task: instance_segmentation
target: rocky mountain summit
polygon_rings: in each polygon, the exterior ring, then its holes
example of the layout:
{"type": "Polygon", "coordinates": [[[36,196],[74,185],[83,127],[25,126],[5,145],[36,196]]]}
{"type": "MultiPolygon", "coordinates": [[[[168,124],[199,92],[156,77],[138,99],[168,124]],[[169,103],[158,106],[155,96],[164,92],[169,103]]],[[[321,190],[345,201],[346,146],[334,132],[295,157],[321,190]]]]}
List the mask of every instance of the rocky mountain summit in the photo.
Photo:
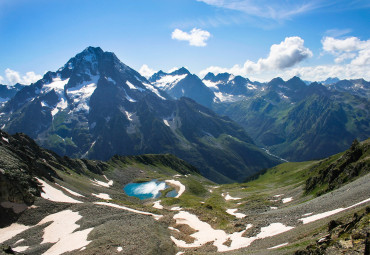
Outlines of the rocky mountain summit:
{"type": "Polygon", "coordinates": [[[192,74],[185,68],[183,67],[170,73],[166,73],[162,71],[156,73],[148,80],[160,89],[168,93],[172,98],[177,99],[183,97],[187,97],[192,99],[198,103],[207,107],[210,107],[215,99],[215,95],[210,88],[205,85],[199,77],[194,74],[192,74]]]}

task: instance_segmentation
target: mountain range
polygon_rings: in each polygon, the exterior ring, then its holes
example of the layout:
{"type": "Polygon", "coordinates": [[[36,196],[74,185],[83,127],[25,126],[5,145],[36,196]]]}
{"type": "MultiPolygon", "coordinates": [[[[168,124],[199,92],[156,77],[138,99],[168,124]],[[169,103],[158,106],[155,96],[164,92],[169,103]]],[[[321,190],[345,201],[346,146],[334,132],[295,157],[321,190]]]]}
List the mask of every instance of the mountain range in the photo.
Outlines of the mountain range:
{"type": "Polygon", "coordinates": [[[246,78],[226,73],[214,74],[209,72],[202,80],[183,67],[170,73],[159,71],[147,79],[120,61],[113,53],[105,52],[99,48],[89,47],[71,59],[58,71],[46,73],[42,79],[32,85],[24,87],[20,85],[14,87],[4,86],[4,98],[0,118],[1,127],[10,133],[24,132],[32,137],[41,145],[62,155],[106,160],[115,154],[132,155],[147,153],[171,153],[197,166],[206,177],[218,182],[228,182],[242,179],[279,162],[279,157],[291,161],[299,161],[323,158],[342,151],[350,145],[354,139],[364,140],[370,136],[369,83],[363,79],[345,80],[330,78],[323,82],[305,82],[296,76],[286,81],[278,77],[266,83],[254,82],[246,78]],[[267,153],[257,147],[264,148],[267,153]]]}
{"type": "MultiPolygon", "coordinates": [[[[216,75],[209,72],[202,80],[199,87],[207,86],[213,93],[213,101],[211,108],[219,114],[229,117],[244,127],[253,140],[261,147],[282,158],[292,161],[298,161],[322,158],[340,152],[349,146],[354,139],[364,140],[370,136],[370,115],[369,111],[370,83],[362,79],[352,80],[340,80],[336,78],[329,78],[323,82],[305,82],[298,77],[294,77],[286,81],[278,77],[266,83],[253,82],[246,78],[226,73],[220,73],[216,75]]],[[[161,80],[170,80],[173,75],[160,72],[161,80]]],[[[186,94],[191,98],[200,103],[205,102],[200,100],[201,94],[199,90],[196,97],[186,94]]],[[[175,88],[180,82],[174,78],[170,88],[175,88]]],[[[159,74],[157,73],[149,80],[156,80],[159,74]]],[[[181,80],[182,87],[185,81],[181,80]]]]}
{"type": "MultiPolygon", "coordinates": [[[[197,166],[203,175],[217,182],[229,182],[243,179],[265,168],[278,164],[280,160],[266,153],[257,147],[242,127],[226,117],[222,117],[205,107],[188,98],[172,99],[168,93],[175,95],[181,88],[162,91],[159,87],[166,87],[159,84],[160,79],[152,84],[137,72],[121,62],[113,53],[105,52],[100,48],[89,47],[71,59],[61,68],[55,72],[47,72],[41,80],[21,90],[1,108],[0,122],[3,129],[11,133],[23,132],[35,139],[39,144],[60,154],[75,157],[106,160],[115,155],[135,155],[149,153],[171,153],[197,166]]],[[[197,86],[197,82],[202,83],[200,79],[181,69],[171,74],[173,76],[184,76],[184,83],[194,81],[191,86],[197,86]]],[[[212,93],[205,85],[207,92],[212,93]]]]}
{"type": "Polygon", "coordinates": [[[8,101],[15,96],[16,93],[24,87],[25,86],[18,83],[12,86],[6,85],[1,85],[0,83],[0,107],[1,107],[8,101]]]}

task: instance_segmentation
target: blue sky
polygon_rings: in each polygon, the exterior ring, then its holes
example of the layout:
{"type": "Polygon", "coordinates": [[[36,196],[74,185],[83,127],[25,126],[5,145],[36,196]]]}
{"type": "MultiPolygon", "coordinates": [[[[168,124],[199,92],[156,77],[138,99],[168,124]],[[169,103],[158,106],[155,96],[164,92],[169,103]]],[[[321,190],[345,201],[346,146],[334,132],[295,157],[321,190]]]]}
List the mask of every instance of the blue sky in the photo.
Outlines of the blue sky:
{"type": "Polygon", "coordinates": [[[55,71],[76,54],[88,46],[99,46],[106,51],[112,51],[126,64],[148,75],[153,71],[164,70],[185,66],[193,73],[204,75],[207,71],[220,72],[227,71],[257,80],[268,80],[277,76],[287,79],[294,75],[298,75],[307,80],[321,80],[331,76],[338,76],[342,78],[363,78],[370,80],[370,1],[278,0],[139,0],[0,0],[0,83],[11,84],[17,81],[28,83],[36,80],[46,71],[55,71]]]}

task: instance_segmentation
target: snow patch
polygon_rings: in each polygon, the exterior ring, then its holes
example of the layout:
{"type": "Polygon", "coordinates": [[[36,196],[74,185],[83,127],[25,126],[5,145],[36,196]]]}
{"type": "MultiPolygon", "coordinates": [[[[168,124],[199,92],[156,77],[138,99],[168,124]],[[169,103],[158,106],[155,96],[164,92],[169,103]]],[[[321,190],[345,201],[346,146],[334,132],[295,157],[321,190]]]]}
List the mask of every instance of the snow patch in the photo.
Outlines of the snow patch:
{"type": "Polygon", "coordinates": [[[181,75],[166,75],[161,77],[161,79],[160,79],[154,83],[157,87],[162,89],[165,90],[169,90],[173,88],[176,84],[185,78],[189,74],[185,74],[181,75]]]}
{"type": "Polygon", "coordinates": [[[282,199],[282,202],[285,203],[291,202],[293,199],[292,197],[290,197],[282,199]]]}
{"type": "Polygon", "coordinates": [[[155,217],[154,218],[154,219],[159,220],[164,215],[159,215],[147,212],[145,212],[130,208],[123,206],[118,205],[116,204],[104,202],[94,202],[94,204],[106,206],[112,207],[128,211],[133,212],[139,214],[147,215],[155,217]]]}
{"type": "Polygon", "coordinates": [[[173,227],[168,227],[168,229],[178,232],[181,232],[179,230],[173,227]]]}
{"type": "Polygon", "coordinates": [[[125,90],[126,97],[125,95],[126,99],[130,102],[134,102],[132,103],[136,102],[137,102],[137,101],[129,96],[125,90]]]}
{"type": "Polygon", "coordinates": [[[97,86],[97,83],[100,77],[99,75],[95,75],[97,76],[92,76],[90,81],[85,81],[79,84],[72,88],[67,88],[66,93],[72,100],[75,106],[75,107],[74,111],[79,112],[77,111],[82,111],[89,112],[90,107],[89,106],[89,101],[91,96],[95,90],[97,86]]]}
{"type": "Polygon", "coordinates": [[[158,90],[159,89],[157,89],[152,85],[147,83],[143,83],[143,84],[146,88],[154,93],[160,98],[163,100],[165,100],[167,99],[163,97],[158,90]]]}
{"type": "Polygon", "coordinates": [[[43,101],[41,101],[41,106],[44,107],[49,107],[49,105],[43,101]]]}
{"type": "Polygon", "coordinates": [[[219,82],[214,82],[207,80],[203,80],[203,83],[208,87],[214,91],[218,91],[219,90],[218,85],[219,84],[221,83],[219,82]]]}
{"type": "Polygon", "coordinates": [[[153,205],[153,208],[159,209],[163,209],[163,206],[159,203],[161,203],[161,200],[157,200],[159,201],[155,201],[153,205]]]}
{"type": "Polygon", "coordinates": [[[7,138],[3,137],[2,136],[2,140],[8,143],[9,143],[9,140],[7,138]]]}
{"type": "Polygon", "coordinates": [[[311,213],[306,213],[301,216],[305,216],[303,217],[308,216],[309,216],[313,214],[313,212],[309,212],[311,213]]]}
{"type": "Polygon", "coordinates": [[[254,241],[258,239],[261,239],[272,236],[291,230],[293,227],[286,226],[281,223],[273,223],[266,227],[261,228],[261,232],[257,236],[251,237],[243,237],[243,235],[247,229],[252,227],[251,223],[247,225],[245,230],[228,234],[222,230],[215,230],[207,223],[199,220],[197,216],[185,211],[181,211],[173,217],[176,221],[176,224],[185,224],[197,231],[189,236],[193,237],[195,239],[193,243],[186,243],[185,241],[179,240],[172,236],[171,237],[172,240],[178,247],[189,248],[199,247],[209,242],[213,242],[213,243],[217,248],[218,252],[222,252],[234,250],[242,248],[247,247],[254,241]],[[230,246],[223,245],[227,240],[231,240],[230,246]]]}
{"type": "Polygon", "coordinates": [[[316,221],[317,220],[336,214],[343,211],[357,206],[365,203],[370,202],[370,198],[367,199],[362,201],[351,206],[344,208],[340,208],[333,210],[317,214],[307,217],[299,219],[301,221],[305,224],[316,221]]]}
{"type": "Polygon", "coordinates": [[[73,203],[81,203],[83,202],[74,199],[66,195],[61,191],[53,187],[46,182],[41,179],[37,178],[36,179],[42,184],[43,188],[43,192],[41,192],[41,197],[43,197],[45,199],[56,202],[73,203]]]}
{"type": "Polygon", "coordinates": [[[83,217],[78,212],[74,212],[70,210],[66,210],[47,216],[36,225],[41,225],[49,222],[53,222],[44,229],[43,240],[41,244],[46,243],[56,243],[44,253],[46,254],[60,254],[77,249],[79,249],[89,244],[92,241],[87,241],[87,235],[94,229],[92,228],[73,232],[81,226],[75,223],[83,217]]]}
{"type": "Polygon", "coordinates": [[[21,238],[23,239],[19,239],[15,244],[16,245],[19,243],[24,241],[26,239],[21,238]]]}
{"type": "Polygon", "coordinates": [[[231,215],[235,216],[236,218],[240,218],[240,219],[245,217],[246,215],[242,213],[237,213],[238,209],[227,209],[226,212],[231,215]]]}
{"type": "Polygon", "coordinates": [[[61,110],[63,110],[67,108],[68,107],[68,103],[64,96],[64,94],[62,95],[60,95],[60,97],[59,101],[56,106],[51,112],[51,113],[53,117],[61,110]]]}
{"type": "Polygon", "coordinates": [[[95,180],[91,180],[94,184],[105,187],[109,188],[109,187],[113,186],[113,180],[108,180],[104,174],[103,177],[105,177],[108,182],[106,182],[108,183],[104,182],[94,179],[95,180]]]}
{"type": "Polygon", "coordinates": [[[88,154],[88,152],[92,149],[96,142],[96,140],[93,142],[92,143],[90,147],[82,156],[82,158],[86,158],[88,154]]]}
{"type": "Polygon", "coordinates": [[[217,102],[217,98],[220,102],[235,102],[240,100],[244,98],[244,96],[240,95],[234,95],[221,92],[214,92],[215,96],[216,96],[215,99],[217,102]]]}
{"type": "Polygon", "coordinates": [[[164,182],[177,186],[179,190],[178,191],[177,197],[176,195],[175,198],[179,198],[184,192],[186,189],[184,185],[179,181],[175,180],[167,180],[164,182]]]}
{"type": "Polygon", "coordinates": [[[239,200],[242,198],[234,197],[230,196],[229,193],[222,193],[222,197],[223,196],[225,200],[239,200]]]}
{"type": "Polygon", "coordinates": [[[288,245],[288,241],[287,243],[283,243],[272,247],[266,249],[274,249],[282,247],[288,245]]]}
{"type": "Polygon", "coordinates": [[[104,199],[107,200],[112,200],[112,199],[109,194],[103,193],[96,194],[92,193],[92,195],[98,198],[104,199]]]}
{"type": "Polygon", "coordinates": [[[30,228],[30,226],[26,226],[21,224],[15,223],[14,223],[9,226],[4,228],[0,228],[0,243],[2,243],[14,237],[20,233],[30,228]]]}
{"type": "Polygon", "coordinates": [[[26,251],[29,247],[30,246],[19,246],[11,249],[17,252],[22,252],[26,251]]]}
{"type": "Polygon", "coordinates": [[[115,84],[116,84],[116,80],[115,82],[111,77],[108,77],[107,80],[112,83],[115,84]]]}
{"type": "Polygon", "coordinates": [[[69,82],[69,78],[63,80],[59,77],[55,77],[57,78],[53,78],[51,83],[43,85],[43,86],[40,92],[45,93],[45,94],[49,92],[54,89],[55,92],[59,94],[60,93],[64,91],[64,89],[65,85],[69,82]]]}
{"type": "Polygon", "coordinates": [[[126,117],[129,119],[127,120],[133,121],[132,117],[133,113],[129,113],[128,111],[125,111],[126,117]]]}
{"type": "Polygon", "coordinates": [[[251,90],[255,90],[258,88],[254,85],[249,83],[245,86],[247,86],[247,89],[251,90]]]}
{"type": "Polygon", "coordinates": [[[130,89],[137,90],[138,90],[141,92],[146,90],[138,87],[137,87],[130,82],[128,81],[126,81],[126,83],[130,89]]]}
{"type": "Polygon", "coordinates": [[[62,188],[68,192],[69,193],[75,196],[80,197],[86,197],[82,195],[69,189],[62,186],[56,183],[55,182],[56,185],[62,188]]]}

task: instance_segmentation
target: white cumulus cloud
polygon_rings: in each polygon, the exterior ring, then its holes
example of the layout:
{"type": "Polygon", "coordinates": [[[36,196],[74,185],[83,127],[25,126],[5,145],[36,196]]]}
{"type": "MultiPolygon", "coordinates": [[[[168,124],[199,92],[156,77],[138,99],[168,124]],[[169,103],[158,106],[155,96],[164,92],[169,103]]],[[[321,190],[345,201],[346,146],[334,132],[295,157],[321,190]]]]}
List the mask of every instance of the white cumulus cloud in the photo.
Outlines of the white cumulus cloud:
{"type": "Polygon", "coordinates": [[[4,80],[4,79],[1,75],[0,77],[0,82],[1,84],[4,80]]]}
{"type": "Polygon", "coordinates": [[[42,78],[42,76],[34,73],[34,72],[31,71],[26,73],[25,75],[21,76],[19,72],[7,68],[5,71],[5,75],[9,85],[13,85],[17,83],[22,83],[20,84],[28,85],[37,81],[42,78]]]}
{"type": "Polygon", "coordinates": [[[257,63],[260,69],[264,70],[265,69],[283,69],[294,65],[313,55],[309,49],[304,46],[304,40],[301,38],[296,36],[294,37],[288,37],[283,41],[279,44],[275,44],[271,46],[270,51],[268,58],[264,59],[260,59],[257,63]]]}
{"type": "Polygon", "coordinates": [[[189,32],[191,33],[185,32],[179,29],[175,29],[172,33],[171,38],[177,40],[184,41],[188,41],[191,46],[203,47],[207,45],[206,41],[210,38],[211,34],[207,31],[201,29],[195,28],[194,28],[189,32]]]}
{"type": "Polygon", "coordinates": [[[293,68],[285,71],[281,76],[287,78],[294,76],[298,76],[305,80],[314,81],[321,81],[326,79],[329,77],[337,77],[341,79],[352,79],[363,78],[366,80],[370,80],[369,65],[363,65],[343,64],[341,65],[335,64],[331,65],[323,65],[293,68]]]}
{"type": "Polygon", "coordinates": [[[267,58],[261,58],[256,62],[248,60],[245,62],[243,66],[236,65],[231,68],[227,68],[212,66],[200,72],[202,76],[210,72],[218,73],[223,72],[227,72],[232,73],[236,75],[246,75],[258,73],[265,71],[269,71],[280,70],[293,66],[301,62],[305,59],[313,56],[312,52],[304,46],[304,40],[301,38],[296,36],[294,37],[288,37],[283,41],[279,44],[274,44],[271,46],[269,54],[267,58]]]}
{"type": "Polygon", "coordinates": [[[351,64],[356,65],[370,65],[370,40],[363,41],[356,37],[350,37],[343,39],[338,39],[331,37],[325,37],[322,41],[323,48],[324,52],[331,54],[336,57],[335,60],[336,63],[340,63],[346,60],[351,60],[351,64]]]}
{"type": "Polygon", "coordinates": [[[156,71],[148,66],[149,65],[144,64],[144,66],[143,64],[139,70],[139,73],[143,76],[147,78],[151,77],[155,72],[156,74],[156,71]]]}

